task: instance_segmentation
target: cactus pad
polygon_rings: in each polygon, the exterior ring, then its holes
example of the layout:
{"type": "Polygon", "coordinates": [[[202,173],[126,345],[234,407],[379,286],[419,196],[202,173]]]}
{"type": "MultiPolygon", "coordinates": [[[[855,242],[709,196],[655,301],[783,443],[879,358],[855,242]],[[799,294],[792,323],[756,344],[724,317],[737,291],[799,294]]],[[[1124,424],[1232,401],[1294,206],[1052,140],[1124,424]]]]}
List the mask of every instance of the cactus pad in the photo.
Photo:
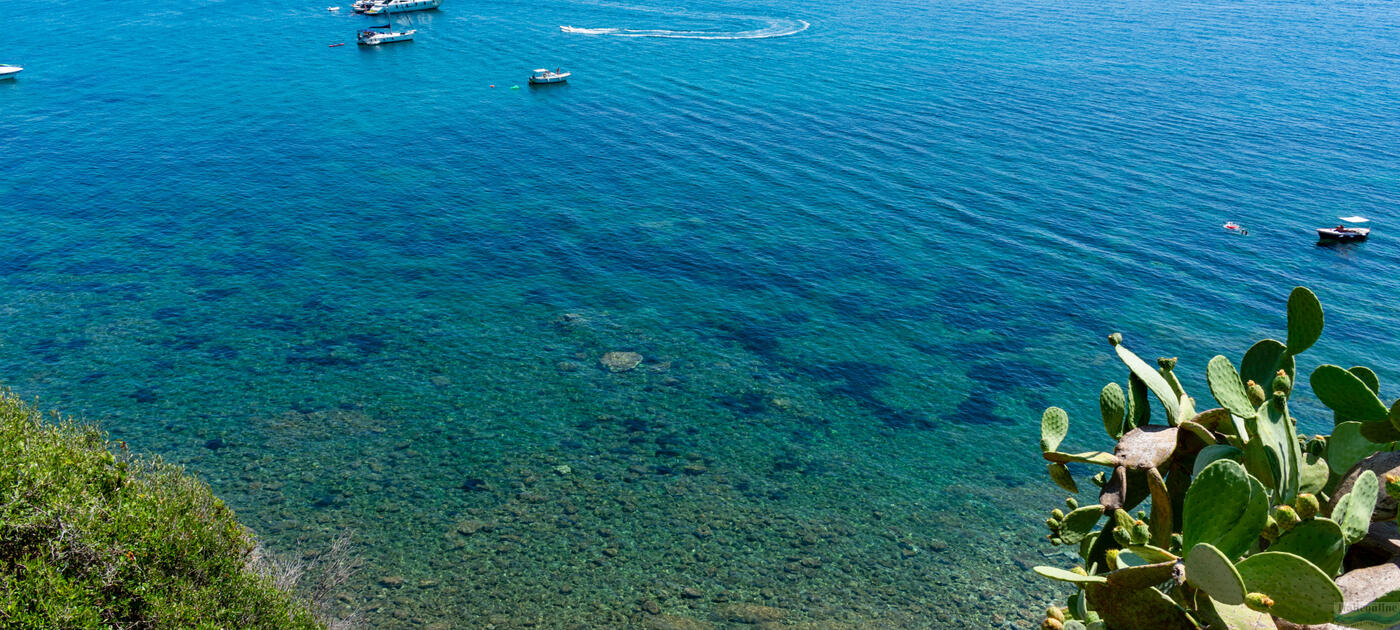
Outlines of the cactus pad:
{"type": "Polygon", "coordinates": [[[1087,463],[1111,467],[1117,465],[1118,459],[1113,454],[1094,451],[1073,454],[1050,451],[1042,454],[1042,457],[1048,461],[1059,463],[1087,463]]]}
{"type": "Polygon", "coordinates": [[[1321,456],[1305,453],[1300,464],[1298,493],[1317,493],[1324,489],[1329,479],[1330,471],[1327,463],[1321,456]]]}
{"type": "Polygon", "coordinates": [[[1069,420],[1065,411],[1058,407],[1049,407],[1043,414],[1041,422],[1041,432],[1040,445],[1043,452],[1054,451],[1059,445],[1067,434],[1069,420]]]}
{"type": "Polygon", "coordinates": [[[1101,584],[1085,585],[1088,602],[1102,617],[1107,626],[1119,630],[1197,630],[1197,626],[1182,609],[1165,594],[1153,588],[1117,589],[1101,584]]]}
{"type": "Polygon", "coordinates": [[[1365,470],[1355,480],[1350,493],[1341,497],[1333,507],[1332,518],[1340,526],[1348,543],[1355,543],[1365,536],[1369,528],[1380,490],[1379,482],[1373,470],[1365,470]]]}
{"type": "Polygon", "coordinates": [[[1149,424],[1151,417],[1151,407],[1148,398],[1148,389],[1145,383],[1134,374],[1130,373],[1129,384],[1125,414],[1124,431],[1149,424]]]}
{"type": "Polygon", "coordinates": [[[1298,524],[1292,529],[1284,534],[1269,547],[1269,551],[1287,552],[1308,560],[1329,576],[1336,575],[1340,569],[1346,548],[1341,527],[1336,522],[1323,518],[1314,518],[1298,524]]]}
{"type": "Polygon", "coordinates": [[[1341,591],[1328,575],[1310,562],[1294,554],[1274,551],[1266,551],[1246,558],[1235,566],[1249,591],[1262,593],[1274,602],[1269,613],[1297,624],[1323,624],[1331,621],[1343,602],[1341,591]]]}
{"type": "Polygon", "coordinates": [[[1258,342],[1248,349],[1241,362],[1239,371],[1242,380],[1246,382],[1253,381],[1261,386],[1270,383],[1278,370],[1283,369],[1291,374],[1293,371],[1286,348],[1283,343],[1272,339],[1266,339],[1258,342]]]}
{"type": "Polygon", "coordinates": [[[1358,422],[1344,422],[1339,424],[1334,428],[1327,445],[1326,456],[1329,467],[1340,474],[1350,470],[1354,465],[1373,453],[1381,450],[1382,446],[1366,438],[1362,433],[1362,424],[1358,422]]]}
{"type": "Polygon", "coordinates": [[[1075,509],[1063,518],[1059,534],[1064,544],[1078,544],[1089,534],[1093,531],[1104,511],[1103,506],[1096,504],[1075,509]]]}
{"type": "Polygon", "coordinates": [[[1106,577],[1098,576],[1083,575],[1068,570],[1047,566],[1036,566],[1031,570],[1044,577],[1055,580],[1081,584],[1102,583],[1107,583],[1106,577]]]}
{"type": "Polygon", "coordinates": [[[1244,582],[1229,559],[1213,546],[1207,543],[1200,543],[1193,547],[1185,557],[1185,581],[1206,592],[1213,600],[1229,605],[1238,605],[1244,602],[1245,591],[1244,582]]]}
{"type": "Polygon", "coordinates": [[[1311,290],[1301,286],[1295,288],[1290,294],[1287,305],[1287,321],[1288,331],[1286,347],[1289,355],[1298,355],[1313,345],[1321,335],[1324,324],[1323,310],[1316,296],[1311,290]]]}
{"type": "Polygon", "coordinates": [[[1280,402],[1267,402],[1260,406],[1256,416],[1246,418],[1245,423],[1251,439],[1246,445],[1246,462],[1252,464],[1249,469],[1262,475],[1264,471],[1259,464],[1266,458],[1273,477],[1271,486],[1277,490],[1279,502],[1290,502],[1298,492],[1300,481],[1300,469],[1302,464],[1301,447],[1297,441],[1292,420],[1288,417],[1286,407],[1280,402]],[[1262,448],[1263,456],[1259,455],[1262,448]]]}
{"type": "Polygon", "coordinates": [[[1122,345],[1117,345],[1115,351],[1119,357],[1129,368],[1134,376],[1141,380],[1147,387],[1162,403],[1166,411],[1168,423],[1174,425],[1179,421],[1179,400],[1177,395],[1169,384],[1158,371],[1122,345]]]}
{"type": "Polygon", "coordinates": [[[1389,410],[1365,382],[1349,371],[1335,365],[1321,365],[1313,372],[1310,381],[1315,394],[1321,402],[1341,416],[1353,420],[1364,422],[1383,422],[1388,420],[1389,410]]]}
{"type": "Polygon", "coordinates": [[[1253,414],[1255,409],[1251,402],[1238,373],[1228,359],[1222,355],[1218,355],[1208,362],[1207,371],[1208,385],[1213,396],[1220,405],[1235,415],[1243,417],[1253,414]]]}
{"type": "Polygon", "coordinates": [[[1071,473],[1063,463],[1055,463],[1053,462],[1048,464],[1048,473],[1050,477],[1058,486],[1067,491],[1077,494],[1079,491],[1071,473]]]}
{"type": "Polygon", "coordinates": [[[1124,431],[1126,404],[1126,397],[1120,385],[1116,382],[1107,384],[1102,390],[1099,399],[1101,413],[1105,429],[1111,438],[1116,439],[1120,438],[1124,431]]]}
{"type": "Polygon", "coordinates": [[[1188,488],[1183,505],[1183,549],[1191,549],[1201,543],[1212,544],[1230,560],[1243,555],[1255,541],[1264,527],[1268,516],[1269,502],[1262,490],[1257,490],[1243,467],[1234,461],[1221,459],[1206,466],[1188,488]]]}
{"type": "Polygon", "coordinates": [[[1369,368],[1362,366],[1353,366],[1347,370],[1367,385],[1367,387],[1379,396],[1379,381],[1377,375],[1369,368]]]}
{"type": "Polygon", "coordinates": [[[1192,477],[1197,476],[1207,466],[1217,460],[1227,459],[1242,463],[1244,453],[1239,449],[1233,446],[1222,444],[1213,444],[1203,448],[1196,456],[1192,477]]]}

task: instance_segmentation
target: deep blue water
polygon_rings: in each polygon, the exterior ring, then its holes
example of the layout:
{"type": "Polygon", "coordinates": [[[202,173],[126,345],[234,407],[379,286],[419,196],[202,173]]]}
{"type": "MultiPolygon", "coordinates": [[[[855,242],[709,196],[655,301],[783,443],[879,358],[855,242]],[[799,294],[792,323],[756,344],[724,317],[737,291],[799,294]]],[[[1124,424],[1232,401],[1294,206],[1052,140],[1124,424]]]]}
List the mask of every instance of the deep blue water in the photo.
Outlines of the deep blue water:
{"type": "MultiPolygon", "coordinates": [[[[1040,521],[1060,496],[1041,476],[1035,426],[1045,405],[1067,407],[1077,445],[1104,449],[1095,402],[1102,383],[1125,377],[1103,339],[1116,330],[1143,356],[1177,355],[1189,391],[1208,402],[1201,371],[1216,352],[1238,359],[1254,339],[1284,336],[1283,301],[1294,284],[1314,287],[1328,311],[1327,335],[1301,362],[1372,365],[1392,398],[1400,381],[1400,258],[1395,203],[1400,194],[1400,6],[1391,2],[749,1],[645,3],[445,1],[441,10],[396,19],[419,30],[415,42],[357,49],[353,31],[375,21],[317,4],[266,0],[118,3],[47,0],[5,7],[10,27],[0,60],[28,68],[0,91],[0,382],[41,404],[95,420],[136,449],[184,464],[207,480],[275,552],[303,554],[352,529],[369,564],[345,596],[375,627],[644,627],[648,598],[667,614],[715,622],[728,602],[763,603],[824,627],[1030,627],[1053,593],[1023,568],[1040,559],[1040,521]],[[1360,246],[1316,247],[1310,229],[1355,213],[1374,219],[1375,237],[1360,246]],[[639,351],[641,367],[614,375],[597,363],[605,351],[639,351]],[[571,69],[568,85],[528,88],[530,68],[571,69]],[[1230,219],[1249,227],[1247,238],[1220,229],[1230,219]]],[[[1319,408],[1301,405],[1306,430],[1328,426],[1319,408]]]]}

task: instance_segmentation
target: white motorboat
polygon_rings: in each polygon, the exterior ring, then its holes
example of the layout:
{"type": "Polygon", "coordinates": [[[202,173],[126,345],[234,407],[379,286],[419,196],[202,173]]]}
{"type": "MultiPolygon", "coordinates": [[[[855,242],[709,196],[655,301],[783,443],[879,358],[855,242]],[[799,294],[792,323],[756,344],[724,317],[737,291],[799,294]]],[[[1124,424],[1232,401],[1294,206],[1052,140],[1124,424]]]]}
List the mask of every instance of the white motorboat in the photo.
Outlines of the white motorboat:
{"type": "Polygon", "coordinates": [[[370,7],[362,12],[368,15],[378,15],[437,9],[443,0],[376,0],[370,7]]]}
{"type": "Polygon", "coordinates": [[[409,41],[413,39],[416,29],[404,31],[376,30],[377,29],[391,29],[391,25],[372,26],[357,32],[357,43],[361,45],[377,45],[394,42],[409,41]]]}
{"type": "Polygon", "coordinates": [[[22,67],[8,64],[0,64],[0,80],[13,79],[24,69],[22,67]]]}
{"type": "Polygon", "coordinates": [[[546,69],[535,69],[528,80],[530,84],[549,84],[566,82],[569,76],[571,76],[571,72],[563,72],[557,68],[553,72],[546,69]]]}
{"type": "Polygon", "coordinates": [[[355,0],[351,5],[352,10],[356,13],[364,13],[371,8],[377,3],[377,0],[355,0]]]}
{"type": "MultiPolygon", "coordinates": [[[[1367,239],[1371,229],[1364,227],[1348,227],[1343,224],[1339,224],[1335,227],[1325,228],[1320,228],[1316,230],[1321,241],[1358,241],[1367,239]]],[[[1370,222],[1366,218],[1358,216],[1340,217],[1343,222],[1355,224],[1370,222]]]]}

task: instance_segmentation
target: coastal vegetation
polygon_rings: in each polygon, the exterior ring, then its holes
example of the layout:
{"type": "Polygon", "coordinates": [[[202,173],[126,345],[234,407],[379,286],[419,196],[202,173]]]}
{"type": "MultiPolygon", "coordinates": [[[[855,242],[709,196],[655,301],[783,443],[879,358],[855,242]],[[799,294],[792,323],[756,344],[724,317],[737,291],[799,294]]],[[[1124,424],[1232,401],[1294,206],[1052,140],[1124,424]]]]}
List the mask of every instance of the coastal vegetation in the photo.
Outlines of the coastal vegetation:
{"type": "Polygon", "coordinates": [[[1069,415],[1057,406],[1047,409],[1042,418],[1040,445],[1052,481],[1077,496],[1083,476],[1073,474],[1082,464],[1106,468],[1086,479],[1100,490],[1096,504],[1080,505],[1073,495],[1046,520],[1051,544],[1069,549],[1072,567],[1038,566],[1037,574],[1075,586],[1064,605],[1048,608],[1043,629],[1186,630],[1198,628],[1257,630],[1326,624],[1365,629],[1390,627],[1400,621],[1400,532],[1396,526],[1396,497],[1400,495],[1400,401],[1384,404],[1376,373],[1364,367],[1316,366],[1307,379],[1317,400],[1334,413],[1331,435],[1301,436],[1290,407],[1300,355],[1320,338],[1324,321],[1322,308],[1313,292],[1299,286],[1288,298],[1286,341],[1266,339],[1249,348],[1237,367],[1225,355],[1212,358],[1205,374],[1216,407],[1206,409],[1184,390],[1173,358],[1158,359],[1155,368],[1126,348],[1120,334],[1109,337],[1116,354],[1129,369],[1128,387],[1110,382],[1098,396],[1104,428],[1117,445],[1112,452],[1065,453],[1059,449],[1068,432],[1069,415]]]}
{"type": "Polygon", "coordinates": [[[256,546],[253,537],[205,484],[161,460],[133,456],[122,443],[109,443],[102,431],[55,415],[47,417],[6,390],[0,394],[0,628],[231,628],[310,629],[327,627],[316,616],[312,602],[293,595],[289,587],[302,572],[297,564],[276,564],[256,546]]]}

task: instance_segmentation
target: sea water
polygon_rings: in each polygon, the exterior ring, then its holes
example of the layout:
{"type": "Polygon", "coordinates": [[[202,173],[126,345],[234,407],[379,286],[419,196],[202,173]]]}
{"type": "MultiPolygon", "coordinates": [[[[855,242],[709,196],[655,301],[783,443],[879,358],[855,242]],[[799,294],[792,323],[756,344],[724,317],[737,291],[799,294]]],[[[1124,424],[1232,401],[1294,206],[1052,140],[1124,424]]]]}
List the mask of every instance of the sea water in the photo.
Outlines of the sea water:
{"type": "MultiPolygon", "coordinates": [[[[1311,285],[1327,308],[1326,336],[1300,363],[1373,366],[1388,398],[1400,394],[1400,274],[1395,203],[1400,189],[1400,11],[1393,2],[953,0],[627,2],[446,0],[440,10],[393,17],[394,25],[418,29],[413,43],[357,48],[354,31],[382,20],[287,0],[99,2],[53,1],[6,5],[7,35],[0,59],[27,69],[0,92],[0,381],[26,398],[98,422],[135,451],[180,463],[209,483],[272,552],[297,559],[352,531],[365,565],[334,605],[381,628],[514,628],[724,627],[757,614],[820,628],[1029,627],[1064,590],[1029,573],[1031,564],[1069,565],[1043,539],[1043,518],[1065,495],[1047,482],[1037,450],[1037,418],[1052,403],[1070,411],[1073,448],[1108,448],[1095,405],[1100,386],[1127,376],[1105,341],[1116,330],[1144,357],[1177,356],[1187,389],[1207,405],[1203,366],[1217,352],[1237,360],[1255,339],[1284,336],[1283,303],[1293,285],[1311,285]],[[1366,244],[1319,248],[1311,231],[1343,214],[1372,218],[1376,233],[1366,244]],[[524,79],[537,66],[572,71],[568,84],[531,88],[524,79]],[[614,373],[599,362],[606,352],[639,352],[636,368],[614,373]]],[[[1304,431],[1327,430],[1329,415],[1302,403],[1304,431]]]]}

